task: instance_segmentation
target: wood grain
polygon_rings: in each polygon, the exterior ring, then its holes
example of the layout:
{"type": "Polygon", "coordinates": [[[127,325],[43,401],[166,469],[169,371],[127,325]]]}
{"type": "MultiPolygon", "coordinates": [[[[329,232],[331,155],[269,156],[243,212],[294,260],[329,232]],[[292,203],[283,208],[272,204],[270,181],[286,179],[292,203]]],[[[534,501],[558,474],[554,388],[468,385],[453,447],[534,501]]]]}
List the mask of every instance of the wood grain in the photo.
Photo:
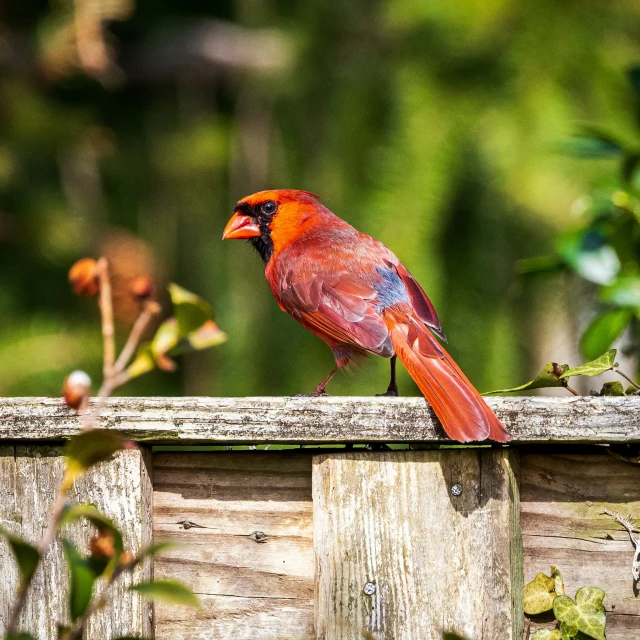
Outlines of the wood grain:
{"type": "MultiPolygon", "coordinates": [[[[521,456],[521,523],[523,534],[525,581],[531,581],[539,571],[549,574],[549,564],[557,565],[563,573],[568,596],[574,597],[577,589],[583,586],[598,586],[607,593],[604,604],[607,610],[607,640],[640,640],[640,599],[634,591],[631,569],[633,550],[627,533],[608,516],[602,513],[605,506],[637,520],[640,516],[640,465],[624,462],[605,455],[562,455],[528,454],[523,452],[521,456]]],[[[534,623],[532,632],[539,626],[534,623]]]]}
{"type": "MultiPolygon", "coordinates": [[[[330,397],[326,398],[271,398],[109,398],[102,413],[101,426],[120,429],[134,441],[162,444],[309,443],[374,442],[451,442],[423,398],[330,397]]],[[[640,442],[640,397],[572,397],[564,398],[533,396],[527,397],[488,398],[487,402],[504,422],[515,444],[564,442],[577,443],[640,442]]],[[[80,431],[79,419],[59,400],[43,398],[1,398],[0,403],[0,440],[61,441],[80,431]]]]}
{"type": "Polygon", "coordinates": [[[522,638],[521,577],[517,495],[513,467],[516,454],[503,451],[470,449],[398,453],[330,454],[313,458],[314,534],[316,558],[316,637],[320,640],[353,640],[369,637],[382,640],[441,640],[441,631],[454,631],[477,640],[522,638]],[[463,487],[460,497],[452,495],[449,488],[457,483],[463,487]],[[367,582],[376,586],[374,595],[366,595],[363,590],[367,582]]]}
{"type": "Polygon", "coordinates": [[[195,638],[202,640],[304,640],[313,637],[314,558],[312,532],[311,455],[303,452],[251,452],[246,453],[158,453],[154,455],[154,534],[157,539],[172,539],[184,544],[156,559],[155,576],[179,578],[192,587],[203,601],[201,612],[156,604],[156,638],[160,640],[195,638]]]}
{"type": "MultiPolygon", "coordinates": [[[[34,543],[40,539],[46,526],[48,515],[63,473],[64,465],[60,447],[41,446],[3,445],[0,449],[0,525],[34,543]]],[[[152,492],[147,453],[136,450],[120,452],[113,460],[98,465],[75,484],[69,502],[92,502],[106,515],[114,519],[123,532],[126,547],[135,553],[151,541],[151,506],[152,492]]],[[[68,576],[58,536],[37,572],[22,618],[23,629],[32,632],[41,640],[57,639],[56,624],[68,620],[68,576]]],[[[138,595],[128,590],[132,576],[126,576],[113,587],[113,605],[90,620],[87,631],[87,638],[109,638],[116,635],[135,633],[148,634],[152,628],[152,606],[138,595]]],[[[2,635],[18,581],[19,574],[9,547],[4,540],[0,540],[0,633],[2,635]]],[[[64,534],[84,551],[94,530],[85,521],[66,528],[64,534]]],[[[148,563],[135,571],[133,578],[138,581],[151,578],[151,567],[148,563]]]]}

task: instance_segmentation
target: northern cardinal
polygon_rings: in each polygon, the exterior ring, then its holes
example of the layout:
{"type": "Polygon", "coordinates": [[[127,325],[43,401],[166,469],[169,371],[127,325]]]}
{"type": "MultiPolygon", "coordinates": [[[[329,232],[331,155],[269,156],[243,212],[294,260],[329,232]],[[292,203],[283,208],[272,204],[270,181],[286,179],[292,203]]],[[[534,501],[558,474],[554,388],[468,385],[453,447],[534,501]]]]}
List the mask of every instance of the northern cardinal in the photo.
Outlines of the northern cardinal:
{"type": "Polygon", "coordinates": [[[318,386],[312,396],[325,395],[325,387],[338,370],[355,357],[373,354],[391,359],[391,381],[385,395],[398,396],[395,374],[396,356],[401,360],[433,409],[448,435],[459,442],[490,439],[506,443],[510,438],[504,427],[460,369],[432,334],[446,340],[434,307],[421,287],[395,255],[379,241],[355,229],[321,204],[317,196],[305,191],[285,189],[258,192],[239,201],[223,233],[223,239],[248,239],[264,260],[266,279],[280,308],[329,345],[337,365],[318,386]]]}

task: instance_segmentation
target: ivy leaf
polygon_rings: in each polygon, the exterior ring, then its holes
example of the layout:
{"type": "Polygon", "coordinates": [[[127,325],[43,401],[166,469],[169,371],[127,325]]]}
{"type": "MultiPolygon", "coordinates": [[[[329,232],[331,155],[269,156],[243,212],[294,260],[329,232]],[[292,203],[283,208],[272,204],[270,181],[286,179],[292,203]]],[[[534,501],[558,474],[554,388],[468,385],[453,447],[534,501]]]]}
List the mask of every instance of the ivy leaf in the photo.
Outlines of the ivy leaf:
{"type": "Polygon", "coordinates": [[[531,640],[562,640],[561,632],[557,629],[538,629],[531,635],[531,640]]]}
{"type": "Polygon", "coordinates": [[[560,571],[557,566],[551,565],[551,577],[554,581],[555,585],[555,591],[557,595],[563,595],[565,592],[563,577],[560,571]]]}
{"type": "Polygon", "coordinates": [[[177,320],[179,332],[179,336],[183,337],[199,328],[208,320],[213,319],[213,311],[210,305],[202,298],[190,292],[174,283],[170,283],[168,288],[174,308],[175,316],[177,320]]]}
{"type": "Polygon", "coordinates": [[[70,612],[72,621],[77,620],[87,609],[91,602],[93,594],[93,586],[98,575],[88,559],[81,555],[75,546],[67,539],[63,539],[62,543],[65,556],[69,568],[70,576],[70,592],[69,596],[70,612]]]}
{"type": "Polygon", "coordinates": [[[603,384],[600,394],[602,396],[626,396],[622,383],[619,381],[611,381],[603,384]]]}
{"type": "Polygon", "coordinates": [[[540,572],[533,581],[527,584],[524,589],[524,612],[529,615],[536,615],[552,609],[554,601],[556,597],[555,586],[555,580],[540,572]]]}
{"type": "Polygon", "coordinates": [[[567,364],[559,365],[556,363],[551,362],[547,364],[533,380],[520,386],[512,388],[495,390],[483,393],[482,395],[488,395],[502,393],[507,393],[544,388],[559,387],[564,386],[560,379],[560,375],[556,371],[565,373],[569,368],[567,364]]]}
{"type": "Polygon", "coordinates": [[[123,449],[125,445],[125,438],[117,431],[97,428],[84,431],[71,437],[65,445],[63,453],[67,460],[67,466],[76,474],[87,470],[98,463],[107,460],[115,453],[123,449]]]}
{"type": "Polygon", "coordinates": [[[612,309],[596,316],[582,336],[580,341],[581,351],[586,358],[593,359],[611,347],[614,342],[622,333],[629,324],[633,316],[633,310],[625,308],[623,309],[612,309]]]}
{"type": "Polygon", "coordinates": [[[136,591],[144,596],[156,601],[167,602],[165,603],[196,607],[200,607],[200,602],[196,595],[189,588],[179,581],[173,580],[161,580],[140,583],[131,587],[131,589],[136,591]]]}
{"type": "Polygon", "coordinates": [[[616,349],[611,349],[599,357],[591,361],[573,368],[567,369],[564,373],[560,375],[560,378],[567,379],[574,376],[582,375],[591,377],[600,375],[611,369],[615,365],[616,349]]]}
{"type": "Polygon", "coordinates": [[[640,307],[640,277],[628,276],[619,278],[612,284],[602,289],[601,294],[602,300],[620,307],[624,307],[635,308],[640,307]]]}
{"type": "Polygon", "coordinates": [[[0,527],[0,535],[6,539],[16,559],[20,572],[22,583],[24,585],[29,585],[38,567],[41,557],[40,553],[38,549],[20,537],[0,527]]]}
{"type": "Polygon", "coordinates": [[[162,323],[158,329],[151,343],[150,348],[158,368],[164,371],[174,371],[176,368],[176,363],[171,359],[166,354],[177,345],[180,339],[180,335],[178,322],[176,318],[169,318],[162,323]]]}
{"type": "Polygon", "coordinates": [[[605,592],[597,587],[583,587],[577,591],[575,602],[567,596],[563,595],[556,598],[553,605],[554,614],[559,621],[572,629],[575,629],[596,640],[606,640],[605,632],[606,618],[603,603],[605,592]]]}

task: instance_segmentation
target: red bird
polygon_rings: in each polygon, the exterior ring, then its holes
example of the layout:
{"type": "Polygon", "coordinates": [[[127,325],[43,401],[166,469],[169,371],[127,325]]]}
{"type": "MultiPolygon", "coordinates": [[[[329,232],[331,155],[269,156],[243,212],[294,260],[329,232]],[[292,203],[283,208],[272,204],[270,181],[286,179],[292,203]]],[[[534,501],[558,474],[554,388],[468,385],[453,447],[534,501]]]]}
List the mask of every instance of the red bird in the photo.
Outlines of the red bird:
{"type": "Polygon", "coordinates": [[[239,201],[223,233],[223,239],[249,239],[264,261],[266,279],[280,308],[329,345],[335,357],[336,366],[314,391],[313,396],[325,395],[325,387],[338,370],[355,357],[373,354],[391,359],[391,380],[386,395],[398,396],[395,374],[396,357],[400,358],[438,417],[448,435],[459,442],[490,439],[506,443],[510,438],[504,427],[457,365],[432,334],[446,340],[434,307],[421,287],[395,255],[379,241],[358,231],[322,205],[314,194],[297,190],[270,190],[250,195],[239,201]]]}

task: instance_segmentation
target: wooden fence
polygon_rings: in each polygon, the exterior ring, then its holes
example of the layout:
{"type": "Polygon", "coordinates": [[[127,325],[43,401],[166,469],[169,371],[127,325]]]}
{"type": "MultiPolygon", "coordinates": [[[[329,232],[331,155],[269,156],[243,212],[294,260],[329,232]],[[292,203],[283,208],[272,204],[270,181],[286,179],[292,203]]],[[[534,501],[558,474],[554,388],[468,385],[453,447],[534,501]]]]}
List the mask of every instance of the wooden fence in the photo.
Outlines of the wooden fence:
{"type": "MultiPolygon", "coordinates": [[[[630,571],[634,550],[627,534],[602,510],[605,506],[640,519],[640,466],[616,457],[605,444],[640,443],[640,398],[566,398],[519,397],[488,400],[514,436],[510,447],[439,447],[450,443],[422,399],[362,398],[186,398],[112,399],[106,404],[101,425],[121,430],[140,445],[97,467],[74,488],[74,499],[93,502],[123,527],[127,544],[136,551],[153,538],[179,540],[184,545],[157,558],[154,566],[140,567],[138,576],[174,577],[189,583],[204,603],[200,611],[162,605],[151,606],[121,584],[114,608],[96,615],[86,637],[99,640],[122,634],[145,634],[168,640],[294,640],[313,639],[440,640],[442,630],[456,631],[474,640],[521,640],[525,635],[522,606],[523,584],[554,563],[562,569],[569,596],[582,586],[598,586],[606,590],[608,640],[640,640],[640,604],[630,571]],[[167,445],[228,445],[258,443],[306,445],[302,448],[261,451],[165,451],[167,445]],[[366,443],[385,450],[343,449],[331,445],[366,443]],[[393,443],[411,443],[414,450],[388,450],[393,443]]],[[[78,420],[58,400],[44,399],[0,399],[0,524],[34,541],[40,537],[62,471],[61,442],[79,429],[78,420]]],[[[25,612],[26,626],[42,639],[55,639],[55,623],[66,611],[65,571],[58,542],[36,577],[34,593],[25,612]]],[[[17,581],[17,572],[6,544],[0,543],[0,634],[17,581]]],[[[91,532],[79,524],[68,536],[85,544],[91,532]]]]}

